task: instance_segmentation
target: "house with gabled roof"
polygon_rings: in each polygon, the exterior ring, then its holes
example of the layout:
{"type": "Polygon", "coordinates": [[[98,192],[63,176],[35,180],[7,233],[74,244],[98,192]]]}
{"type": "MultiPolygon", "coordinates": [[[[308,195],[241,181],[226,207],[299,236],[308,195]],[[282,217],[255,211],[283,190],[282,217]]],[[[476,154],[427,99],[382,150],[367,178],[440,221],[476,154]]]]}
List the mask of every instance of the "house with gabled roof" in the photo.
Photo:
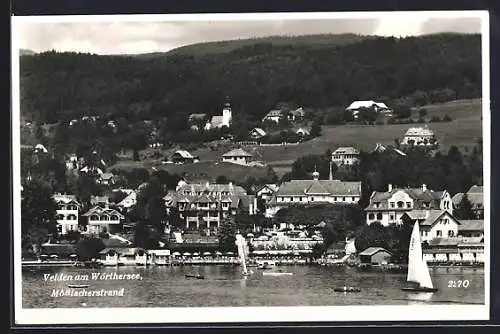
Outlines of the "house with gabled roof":
{"type": "Polygon", "coordinates": [[[387,191],[373,191],[368,205],[365,209],[366,215],[366,223],[370,224],[377,221],[386,226],[390,224],[401,224],[401,218],[404,213],[416,210],[445,210],[453,215],[453,208],[451,196],[446,190],[440,191],[429,190],[425,184],[418,188],[397,188],[389,184],[387,191]]]}
{"type": "Polygon", "coordinates": [[[257,198],[263,199],[264,201],[268,202],[278,190],[279,186],[276,184],[265,184],[258,188],[257,187],[256,194],[257,198]]]}
{"type": "Polygon", "coordinates": [[[458,219],[453,216],[449,211],[436,209],[429,210],[415,210],[404,213],[401,219],[402,222],[414,223],[418,222],[419,224],[422,241],[428,241],[437,238],[453,238],[458,236],[461,223],[458,219]]]}
{"type": "Polygon", "coordinates": [[[253,215],[256,211],[256,200],[254,196],[249,196],[244,188],[231,184],[221,184],[205,182],[206,183],[184,183],[180,184],[175,192],[171,191],[164,197],[165,205],[170,213],[175,207],[179,215],[179,219],[185,223],[185,228],[189,230],[217,230],[220,226],[222,220],[235,215],[239,212],[247,212],[253,215]]]}
{"type": "Polygon", "coordinates": [[[261,139],[267,135],[266,131],[265,131],[261,128],[255,127],[257,128],[253,128],[249,133],[249,138],[255,140],[261,139]]]}
{"type": "Polygon", "coordinates": [[[195,156],[186,150],[177,150],[172,156],[172,162],[181,164],[185,163],[189,163],[198,162],[199,160],[198,156],[195,156]]]}
{"type": "Polygon", "coordinates": [[[410,127],[406,132],[402,140],[401,141],[401,145],[430,146],[436,145],[436,138],[434,132],[429,128],[427,124],[419,127],[410,127]]]}
{"type": "Polygon", "coordinates": [[[293,205],[320,204],[330,203],[333,204],[355,204],[359,202],[361,195],[361,181],[345,181],[335,180],[331,178],[327,180],[319,180],[319,173],[315,170],[312,180],[292,180],[281,184],[279,188],[274,194],[271,199],[266,205],[266,217],[272,217],[281,209],[293,205]]]}
{"type": "Polygon", "coordinates": [[[124,217],[121,213],[114,209],[108,208],[103,208],[99,206],[95,206],[81,216],[88,218],[87,219],[86,233],[97,234],[104,232],[111,232],[117,230],[123,221],[124,217]]]}
{"type": "Polygon", "coordinates": [[[460,220],[460,224],[458,227],[458,234],[459,236],[471,238],[472,237],[484,237],[484,220],[480,219],[482,220],[460,220]]]}
{"type": "Polygon", "coordinates": [[[332,154],[331,158],[334,163],[339,166],[342,165],[353,165],[359,162],[360,151],[353,147],[339,147],[334,151],[333,150],[332,154]]]}
{"type": "Polygon", "coordinates": [[[222,155],[222,161],[225,162],[241,165],[248,165],[252,159],[253,155],[243,150],[244,149],[238,148],[240,149],[235,149],[228,152],[222,155]]]}
{"type": "Polygon", "coordinates": [[[52,198],[56,205],[56,217],[58,233],[62,235],[66,234],[70,231],[78,231],[78,226],[79,210],[81,209],[81,205],[77,199],[75,195],[57,193],[52,196],[52,198]]]}
{"type": "Polygon", "coordinates": [[[97,183],[106,186],[115,184],[116,182],[114,174],[109,172],[107,172],[99,175],[96,180],[97,183]]]}

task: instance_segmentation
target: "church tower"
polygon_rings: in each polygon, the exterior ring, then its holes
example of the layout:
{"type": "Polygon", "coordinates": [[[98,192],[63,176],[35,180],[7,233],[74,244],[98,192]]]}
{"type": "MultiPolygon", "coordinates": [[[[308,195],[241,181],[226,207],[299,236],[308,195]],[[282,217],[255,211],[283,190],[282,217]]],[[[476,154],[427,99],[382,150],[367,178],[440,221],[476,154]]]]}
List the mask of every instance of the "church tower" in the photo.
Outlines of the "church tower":
{"type": "Polygon", "coordinates": [[[225,126],[230,127],[230,124],[232,120],[232,112],[229,100],[229,97],[226,97],[226,99],[223,110],[222,115],[222,126],[225,126]]]}

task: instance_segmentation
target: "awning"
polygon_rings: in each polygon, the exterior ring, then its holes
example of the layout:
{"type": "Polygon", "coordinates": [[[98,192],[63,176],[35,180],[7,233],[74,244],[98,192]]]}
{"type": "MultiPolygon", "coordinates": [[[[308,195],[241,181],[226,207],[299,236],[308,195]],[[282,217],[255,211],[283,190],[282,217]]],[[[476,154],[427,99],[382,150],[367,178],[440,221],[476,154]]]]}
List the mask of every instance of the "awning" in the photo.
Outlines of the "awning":
{"type": "Polygon", "coordinates": [[[179,256],[182,254],[179,252],[175,252],[171,255],[175,256],[179,256]]]}
{"type": "Polygon", "coordinates": [[[77,254],[72,254],[68,256],[71,258],[79,257],[77,255],[77,254]]]}
{"type": "Polygon", "coordinates": [[[193,256],[197,256],[201,255],[197,252],[193,253],[193,256]]]}
{"type": "Polygon", "coordinates": [[[181,255],[185,256],[191,256],[191,253],[187,252],[186,252],[181,255]]]}
{"type": "Polygon", "coordinates": [[[207,251],[208,252],[204,252],[203,255],[211,255],[211,253],[207,251]]]}

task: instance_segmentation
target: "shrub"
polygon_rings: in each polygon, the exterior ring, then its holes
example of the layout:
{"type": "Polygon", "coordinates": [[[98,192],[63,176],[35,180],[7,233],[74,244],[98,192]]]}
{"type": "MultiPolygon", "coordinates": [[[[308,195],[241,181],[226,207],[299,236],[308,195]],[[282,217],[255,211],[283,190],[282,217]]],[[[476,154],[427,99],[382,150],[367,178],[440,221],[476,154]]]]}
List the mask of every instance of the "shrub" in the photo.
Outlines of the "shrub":
{"type": "Polygon", "coordinates": [[[451,122],[452,120],[452,119],[449,115],[445,115],[443,118],[443,121],[447,122],[451,122]]]}
{"type": "Polygon", "coordinates": [[[436,116],[432,116],[430,120],[430,122],[440,122],[441,120],[440,118],[436,116]]]}

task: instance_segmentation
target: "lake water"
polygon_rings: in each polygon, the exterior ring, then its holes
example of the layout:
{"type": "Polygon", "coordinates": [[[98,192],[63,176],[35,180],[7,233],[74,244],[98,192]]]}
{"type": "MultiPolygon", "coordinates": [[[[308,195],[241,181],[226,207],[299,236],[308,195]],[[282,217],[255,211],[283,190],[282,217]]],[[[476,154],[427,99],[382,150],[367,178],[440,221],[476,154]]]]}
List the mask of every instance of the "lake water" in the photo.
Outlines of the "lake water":
{"type": "Polygon", "coordinates": [[[485,304],[484,268],[430,268],[433,285],[440,290],[432,294],[421,294],[409,293],[401,290],[406,280],[406,273],[393,273],[370,271],[361,271],[355,268],[341,267],[298,266],[282,266],[275,269],[294,273],[290,276],[263,276],[263,271],[252,267],[253,274],[247,278],[240,277],[241,268],[230,266],[193,266],[107,267],[96,269],[86,269],[71,267],[28,269],[23,269],[23,308],[55,308],[94,307],[183,307],[250,306],[324,306],[347,305],[401,305],[419,303],[432,303],[485,304]],[[68,284],[85,284],[90,286],[85,290],[116,289],[124,289],[123,297],[73,296],[53,297],[52,293],[54,289],[68,290],[68,284]],[[141,280],[44,281],[45,274],[81,275],[87,275],[91,278],[91,273],[118,274],[140,274],[141,280]],[[346,285],[362,288],[360,293],[342,293],[334,292],[334,288],[346,285]],[[185,274],[204,274],[205,279],[186,279],[185,274]],[[458,281],[465,282],[466,287],[458,287],[458,281]],[[456,287],[449,286],[451,281],[455,282],[456,287]]]}

